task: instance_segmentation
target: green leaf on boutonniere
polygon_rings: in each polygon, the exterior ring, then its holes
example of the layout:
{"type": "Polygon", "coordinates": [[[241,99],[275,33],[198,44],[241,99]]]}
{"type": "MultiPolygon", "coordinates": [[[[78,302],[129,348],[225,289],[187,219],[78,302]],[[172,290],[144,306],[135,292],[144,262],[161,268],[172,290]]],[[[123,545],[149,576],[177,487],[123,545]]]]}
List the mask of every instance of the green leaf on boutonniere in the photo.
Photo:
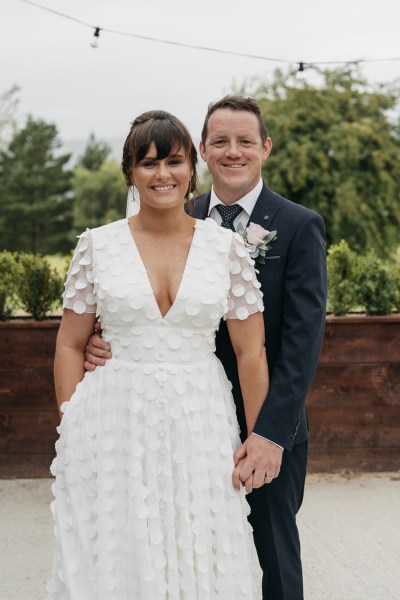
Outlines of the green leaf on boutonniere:
{"type": "Polygon", "coordinates": [[[236,233],[239,233],[244,239],[246,232],[245,228],[242,223],[239,223],[237,227],[236,228],[236,233]]]}
{"type": "Polygon", "coordinates": [[[258,255],[255,259],[255,261],[259,264],[265,264],[265,258],[260,255],[258,255]]]}
{"type": "Polygon", "coordinates": [[[259,255],[263,257],[265,257],[266,253],[267,252],[263,249],[259,248],[259,255]]]}
{"type": "Polygon", "coordinates": [[[264,243],[268,243],[276,239],[277,235],[276,237],[277,231],[275,230],[270,232],[269,233],[264,239],[264,243]]]}

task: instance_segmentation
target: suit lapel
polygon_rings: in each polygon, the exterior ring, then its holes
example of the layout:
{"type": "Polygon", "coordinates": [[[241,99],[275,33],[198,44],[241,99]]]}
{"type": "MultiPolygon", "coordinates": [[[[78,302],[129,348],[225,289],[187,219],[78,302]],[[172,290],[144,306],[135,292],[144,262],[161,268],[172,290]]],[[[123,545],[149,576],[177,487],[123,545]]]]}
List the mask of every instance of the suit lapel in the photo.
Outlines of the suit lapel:
{"type": "Polygon", "coordinates": [[[279,208],[279,201],[264,182],[262,190],[248,221],[247,226],[250,222],[258,224],[265,228],[265,229],[272,230],[271,226],[279,208]]]}
{"type": "Polygon", "coordinates": [[[208,213],[210,201],[210,196],[211,196],[210,192],[208,193],[196,198],[192,202],[192,207],[190,207],[188,207],[188,212],[194,217],[198,219],[204,220],[208,217],[208,213]],[[191,209],[192,208],[193,212],[192,213],[191,209]]]}

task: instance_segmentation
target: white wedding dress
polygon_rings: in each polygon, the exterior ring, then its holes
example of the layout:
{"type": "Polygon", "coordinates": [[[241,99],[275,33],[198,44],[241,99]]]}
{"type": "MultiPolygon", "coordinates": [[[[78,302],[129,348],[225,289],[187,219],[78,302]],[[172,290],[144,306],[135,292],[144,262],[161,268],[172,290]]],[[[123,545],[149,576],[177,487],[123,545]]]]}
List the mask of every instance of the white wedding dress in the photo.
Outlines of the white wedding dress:
{"type": "Polygon", "coordinates": [[[56,547],[52,577],[48,585],[48,600],[235,600],[254,599],[251,559],[251,532],[247,520],[248,506],[243,493],[232,488],[233,453],[240,443],[234,403],[224,370],[215,355],[215,336],[221,317],[245,319],[249,314],[264,310],[253,264],[239,236],[216,225],[211,219],[196,222],[194,235],[176,300],[163,318],[126,219],[81,234],[67,278],[64,305],[77,313],[94,312],[101,318],[104,339],[110,343],[114,357],[104,366],[86,374],[68,403],[64,404],[52,472],[55,477],[52,510],[55,522],[56,547]]]}

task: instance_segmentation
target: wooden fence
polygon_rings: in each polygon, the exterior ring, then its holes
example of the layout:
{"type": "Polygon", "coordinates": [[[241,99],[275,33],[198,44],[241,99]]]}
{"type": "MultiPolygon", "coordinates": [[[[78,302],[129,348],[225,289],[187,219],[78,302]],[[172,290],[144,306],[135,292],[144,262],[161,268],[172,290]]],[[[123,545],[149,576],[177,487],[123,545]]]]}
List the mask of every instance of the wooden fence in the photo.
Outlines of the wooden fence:
{"type": "MultiPolygon", "coordinates": [[[[345,470],[378,471],[400,469],[400,314],[388,317],[347,316],[343,318],[328,317],[324,345],[319,366],[308,400],[308,410],[310,425],[309,470],[315,472],[339,472],[345,470]]],[[[54,396],[52,366],[58,321],[37,322],[17,320],[0,324],[0,477],[44,477],[49,475],[49,466],[54,455],[54,445],[57,435],[58,415],[54,396]]]]}

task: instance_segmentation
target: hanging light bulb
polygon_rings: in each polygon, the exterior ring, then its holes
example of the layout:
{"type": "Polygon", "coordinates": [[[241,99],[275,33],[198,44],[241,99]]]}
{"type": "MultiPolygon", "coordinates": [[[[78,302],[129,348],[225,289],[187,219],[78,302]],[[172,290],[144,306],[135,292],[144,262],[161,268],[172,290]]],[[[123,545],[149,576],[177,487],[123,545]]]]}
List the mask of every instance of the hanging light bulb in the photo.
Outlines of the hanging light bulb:
{"type": "Polygon", "coordinates": [[[306,80],[306,75],[305,70],[307,67],[305,63],[303,62],[299,62],[298,65],[298,69],[296,74],[296,78],[299,82],[300,83],[304,84],[304,83],[306,80]]]}
{"type": "Polygon", "coordinates": [[[101,29],[98,27],[96,27],[94,32],[92,40],[90,44],[91,47],[93,48],[97,48],[99,45],[99,38],[101,29]]]}

